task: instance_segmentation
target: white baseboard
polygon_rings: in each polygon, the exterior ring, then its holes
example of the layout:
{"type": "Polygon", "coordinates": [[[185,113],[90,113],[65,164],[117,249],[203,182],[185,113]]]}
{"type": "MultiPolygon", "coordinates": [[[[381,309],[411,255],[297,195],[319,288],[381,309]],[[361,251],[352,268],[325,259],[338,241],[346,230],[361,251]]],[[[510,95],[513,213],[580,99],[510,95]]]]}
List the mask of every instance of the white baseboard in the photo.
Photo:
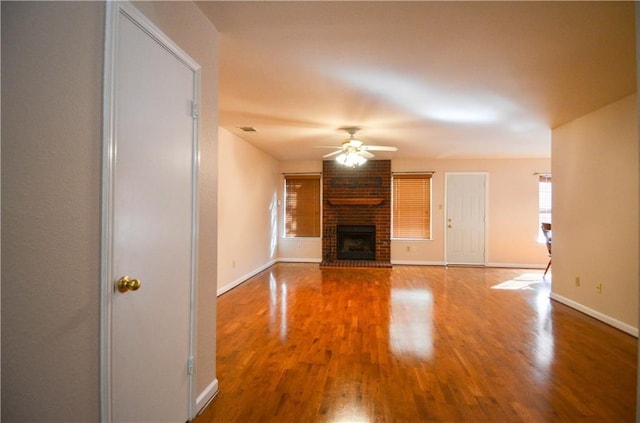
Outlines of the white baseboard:
{"type": "Polygon", "coordinates": [[[552,292],[550,298],[579,311],[605,323],[626,333],[635,337],[638,337],[639,333],[638,328],[634,327],[623,322],[621,322],[609,316],[585,306],[572,300],[552,292]]]}
{"type": "Polygon", "coordinates": [[[277,262],[281,262],[302,263],[321,263],[322,261],[321,259],[315,258],[279,258],[278,257],[277,262]]]}
{"type": "Polygon", "coordinates": [[[515,263],[496,263],[492,262],[486,264],[486,267],[507,268],[511,268],[534,269],[544,269],[546,268],[546,264],[542,265],[538,264],[534,264],[528,263],[529,264],[515,263]]]}
{"type": "Polygon", "coordinates": [[[404,265],[425,266],[443,266],[446,264],[443,262],[419,261],[401,260],[400,260],[391,260],[392,265],[404,265]]]}
{"type": "Polygon", "coordinates": [[[199,415],[209,403],[217,394],[219,390],[218,380],[215,378],[198,396],[196,399],[196,404],[195,404],[197,412],[196,415],[199,415]]]}
{"type": "Polygon", "coordinates": [[[253,271],[246,274],[217,290],[217,297],[228,291],[232,289],[254,276],[273,265],[278,261],[272,260],[264,265],[258,268],[253,271]]]}
{"type": "MultiPolygon", "coordinates": [[[[474,266],[482,267],[509,268],[534,269],[545,269],[546,265],[532,264],[504,263],[498,263],[490,262],[492,263],[480,264],[474,266]]],[[[391,263],[395,265],[404,265],[427,266],[445,266],[448,264],[443,261],[421,261],[399,260],[391,260],[391,263]]],[[[457,264],[452,264],[450,265],[454,266],[457,264]]]]}

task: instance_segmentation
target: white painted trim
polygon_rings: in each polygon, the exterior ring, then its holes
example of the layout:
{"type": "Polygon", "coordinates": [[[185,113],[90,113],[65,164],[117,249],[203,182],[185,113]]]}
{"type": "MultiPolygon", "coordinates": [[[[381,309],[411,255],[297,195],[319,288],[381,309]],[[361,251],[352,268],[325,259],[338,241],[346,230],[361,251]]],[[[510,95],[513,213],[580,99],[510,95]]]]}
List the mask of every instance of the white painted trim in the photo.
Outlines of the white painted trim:
{"type": "Polygon", "coordinates": [[[322,261],[321,259],[315,258],[278,258],[276,262],[304,263],[321,263],[322,261]]]}
{"type": "Polygon", "coordinates": [[[445,266],[445,262],[443,261],[434,262],[428,261],[420,261],[400,260],[391,260],[392,265],[399,265],[420,266],[445,266]]]}
{"type": "Polygon", "coordinates": [[[639,336],[638,328],[617,320],[607,315],[590,308],[553,292],[550,293],[550,298],[594,318],[603,322],[632,336],[637,337],[639,336]]]}
{"type": "MultiPolygon", "coordinates": [[[[192,156],[191,160],[192,168],[192,220],[191,253],[190,308],[189,341],[190,357],[195,358],[197,349],[196,346],[196,327],[197,321],[196,317],[198,276],[199,247],[199,182],[200,164],[199,115],[195,115],[192,121],[192,156]]],[[[194,372],[190,375],[189,392],[189,406],[188,411],[190,419],[194,418],[198,410],[194,392],[196,382],[194,376],[198,361],[193,359],[194,372]]],[[[201,69],[199,65],[195,63],[195,67],[190,67],[194,74],[193,100],[196,108],[200,109],[201,95],[201,69]]]]}
{"type": "Polygon", "coordinates": [[[266,264],[244,275],[221,288],[217,289],[217,297],[232,289],[254,276],[272,266],[278,261],[272,260],[266,264]]]}
{"type": "Polygon", "coordinates": [[[115,112],[114,108],[115,86],[115,62],[117,43],[117,30],[118,8],[115,2],[106,2],[105,21],[105,35],[103,81],[103,132],[101,214],[102,218],[101,227],[101,280],[100,299],[101,307],[100,340],[100,408],[101,422],[112,422],[111,391],[112,387],[111,372],[111,342],[112,330],[111,321],[112,299],[111,291],[113,252],[113,177],[115,145],[114,139],[115,127],[115,112]]]}
{"type": "MultiPolygon", "coordinates": [[[[200,101],[200,66],[187,54],[130,3],[126,1],[106,1],[103,83],[103,154],[101,206],[102,210],[101,247],[101,285],[100,380],[101,422],[112,422],[112,348],[112,320],[113,266],[113,226],[114,222],[113,185],[115,166],[115,136],[116,130],[115,92],[118,25],[121,16],[129,19],[194,73],[194,89],[193,98],[197,105],[200,101]]],[[[190,289],[189,357],[193,357],[195,353],[195,306],[197,302],[197,270],[198,248],[198,207],[199,143],[198,120],[194,119],[193,127],[192,186],[192,255],[190,289]]],[[[194,378],[191,374],[189,378],[187,413],[189,418],[195,417],[194,378]]]]}
{"type": "Polygon", "coordinates": [[[218,379],[216,378],[196,397],[196,408],[197,412],[196,415],[199,415],[211,401],[219,392],[219,388],[218,379]]]}
{"type": "MultiPolygon", "coordinates": [[[[531,269],[544,269],[547,265],[531,264],[503,263],[488,263],[485,265],[467,265],[470,266],[484,267],[499,268],[508,268],[531,269]]],[[[391,260],[391,263],[395,265],[406,265],[429,266],[448,266],[444,261],[419,261],[397,260],[391,260]]],[[[448,263],[448,265],[455,266],[457,265],[462,266],[463,264],[448,263]]]]}
{"type": "Polygon", "coordinates": [[[486,267],[505,268],[511,268],[534,269],[545,269],[547,264],[530,264],[532,263],[527,264],[517,263],[502,263],[492,262],[486,264],[486,267]]]}

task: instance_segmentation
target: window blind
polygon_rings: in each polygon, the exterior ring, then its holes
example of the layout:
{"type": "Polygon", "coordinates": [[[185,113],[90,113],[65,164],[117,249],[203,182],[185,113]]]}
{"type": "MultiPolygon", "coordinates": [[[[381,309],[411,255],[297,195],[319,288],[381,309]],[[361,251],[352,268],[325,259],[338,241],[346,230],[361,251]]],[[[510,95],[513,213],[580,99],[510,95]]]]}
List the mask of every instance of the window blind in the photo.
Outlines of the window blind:
{"type": "Polygon", "coordinates": [[[320,175],[285,175],[285,237],[320,237],[320,175]]]}
{"type": "Polygon", "coordinates": [[[393,175],[393,219],[392,238],[420,239],[431,239],[431,174],[413,174],[401,175],[393,175]]]}
{"type": "Polygon", "coordinates": [[[539,175],[539,223],[551,223],[552,211],[552,180],[551,175],[539,175]]]}

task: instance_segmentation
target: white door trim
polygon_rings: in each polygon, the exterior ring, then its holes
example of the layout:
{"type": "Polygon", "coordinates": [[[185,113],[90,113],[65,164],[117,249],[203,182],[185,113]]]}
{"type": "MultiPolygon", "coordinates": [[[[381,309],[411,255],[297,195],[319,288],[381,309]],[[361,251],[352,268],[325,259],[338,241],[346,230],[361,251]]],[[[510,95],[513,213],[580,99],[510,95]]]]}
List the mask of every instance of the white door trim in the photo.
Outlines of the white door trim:
{"type": "Polygon", "coordinates": [[[448,223],[447,219],[448,213],[448,179],[450,175],[483,175],[485,178],[485,187],[484,192],[485,196],[484,207],[484,261],[483,265],[486,266],[488,262],[487,258],[488,246],[488,213],[489,185],[489,172],[445,172],[444,196],[445,202],[444,219],[443,223],[444,243],[444,251],[445,265],[449,265],[448,250],[448,234],[447,227],[448,223]]]}
{"type": "MultiPolygon", "coordinates": [[[[121,18],[129,19],[194,72],[194,101],[192,173],[192,218],[190,298],[189,353],[192,362],[195,363],[195,309],[197,302],[196,288],[198,253],[198,189],[199,159],[198,106],[200,102],[200,66],[130,3],[126,1],[106,1],[103,83],[103,131],[102,186],[101,209],[102,214],[101,243],[101,283],[100,362],[101,422],[112,422],[112,355],[112,301],[115,277],[113,273],[114,181],[116,151],[115,132],[116,126],[115,93],[118,23],[121,18]]],[[[189,376],[189,390],[188,401],[189,419],[195,417],[196,410],[194,393],[195,369],[189,376]]]]}

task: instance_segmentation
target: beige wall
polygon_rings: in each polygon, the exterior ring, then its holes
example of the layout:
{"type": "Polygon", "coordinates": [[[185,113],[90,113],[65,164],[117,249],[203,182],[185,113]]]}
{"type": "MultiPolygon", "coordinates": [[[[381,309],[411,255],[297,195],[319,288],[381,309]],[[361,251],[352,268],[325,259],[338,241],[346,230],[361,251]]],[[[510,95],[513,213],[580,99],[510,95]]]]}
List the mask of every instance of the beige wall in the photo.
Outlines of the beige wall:
{"type": "MultiPolygon", "coordinates": [[[[2,417],[7,421],[99,421],[100,415],[100,272],[102,134],[102,85],[104,42],[104,4],[97,2],[48,3],[2,2],[2,263],[2,417]]],[[[192,3],[137,4],[164,31],[202,66],[200,217],[199,303],[198,312],[196,396],[215,378],[216,224],[217,98],[216,31],[192,3]]]]}
{"type": "MultiPolygon", "coordinates": [[[[444,181],[446,172],[488,172],[487,232],[488,245],[487,260],[489,265],[544,267],[548,260],[545,246],[537,241],[538,231],[538,178],[532,174],[536,172],[550,172],[551,159],[505,159],[455,160],[435,159],[411,160],[393,159],[392,164],[392,171],[397,172],[420,171],[435,171],[432,184],[432,227],[433,239],[429,241],[392,241],[391,259],[393,263],[416,264],[444,264],[444,181]]],[[[321,257],[321,238],[293,239],[281,239],[279,257],[284,260],[309,260],[319,261],[321,257]]],[[[322,161],[308,161],[306,162],[281,162],[281,172],[321,172],[322,161]]],[[[278,193],[282,197],[282,185],[278,193]]]]}
{"type": "Polygon", "coordinates": [[[278,229],[277,220],[278,164],[276,160],[225,129],[219,129],[219,155],[221,159],[219,164],[218,225],[219,248],[218,253],[218,293],[222,293],[235,286],[254,274],[273,264],[277,253],[277,237],[278,229]]]}
{"type": "Polygon", "coordinates": [[[445,259],[445,173],[450,172],[486,172],[488,177],[487,216],[487,243],[486,260],[487,264],[497,266],[514,266],[537,267],[546,265],[547,260],[546,247],[537,241],[538,231],[538,177],[533,173],[550,171],[550,159],[477,159],[471,160],[435,159],[423,160],[392,160],[392,172],[425,171],[434,171],[432,183],[432,240],[416,242],[392,241],[392,262],[429,263],[443,264],[445,259]]]}
{"type": "Polygon", "coordinates": [[[553,298],[567,303],[632,333],[637,333],[638,321],[639,195],[638,130],[637,97],[633,95],[580,118],[554,130],[552,139],[553,197],[554,218],[553,227],[553,298]],[[601,283],[603,288],[600,294],[596,292],[596,285],[601,283]],[[575,277],[580,277],[580,287],[575,284],[575,277]]]}
{"type": "Polygon", "coordinates": [[[102,134],[102,72],[104,5],[100,3],[54,3],[2,2],[2,323],[2,419],[7,422],[40,421],[98,421],[100,417],[100,218],[102,134]]]}

